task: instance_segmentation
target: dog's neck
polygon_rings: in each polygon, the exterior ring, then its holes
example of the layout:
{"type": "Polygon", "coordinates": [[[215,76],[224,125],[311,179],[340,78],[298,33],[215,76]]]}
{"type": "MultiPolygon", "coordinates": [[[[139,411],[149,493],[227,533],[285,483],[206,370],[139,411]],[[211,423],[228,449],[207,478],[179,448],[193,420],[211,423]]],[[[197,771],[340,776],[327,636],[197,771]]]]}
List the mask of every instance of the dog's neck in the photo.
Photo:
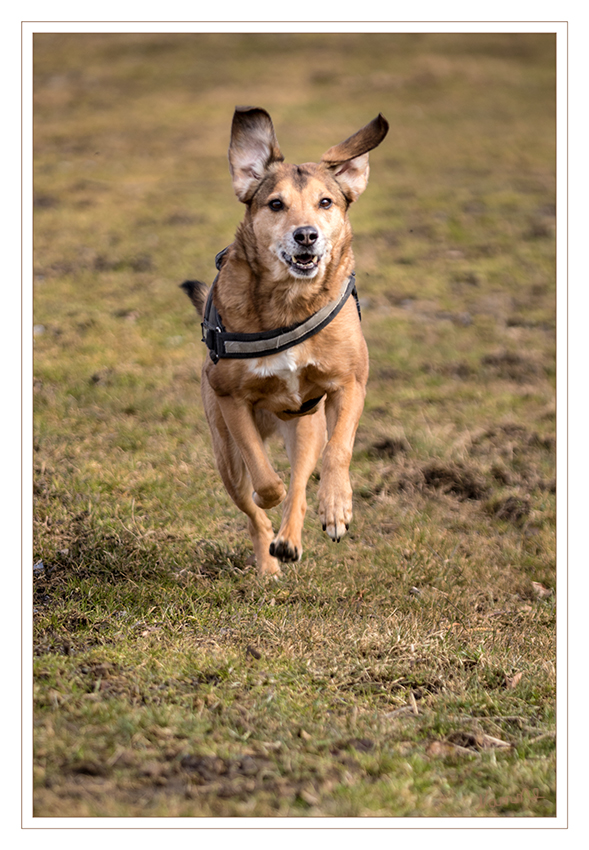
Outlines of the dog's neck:
{"type": "Polygon", "coordinates": [[[215,289],[214,303],[227,329],[233,332],[259,332],[288,326],[303,321],[338,296],[343,283],[354,269],[354,259],[351,244],[351,229],[333,253],[324,269],[314,278],[307,280],[294,278],[287,269],[282,269],[279,261],[269,257],[266,263],[257,251],[252,227],[247,217],[238,227],[235,238],[223,263],[215,289]]]}

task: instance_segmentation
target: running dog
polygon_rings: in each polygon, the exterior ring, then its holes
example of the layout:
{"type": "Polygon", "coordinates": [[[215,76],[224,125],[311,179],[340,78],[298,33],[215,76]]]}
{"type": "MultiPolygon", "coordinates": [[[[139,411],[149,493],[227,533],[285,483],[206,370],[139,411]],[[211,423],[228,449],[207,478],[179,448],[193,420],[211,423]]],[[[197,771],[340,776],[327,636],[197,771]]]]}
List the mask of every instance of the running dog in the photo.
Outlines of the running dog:
{"type": "Polygon", "coordinates": [[[182,284],[203,319],[203,338],[209,350],[202,372],[201,391],[218,468],[229,495],[247,517],[259,574],[278,577],[281,563],[298,561],[302,554],[301,534],[307,505],[305,485],[322,455],[319,495],[319,519],[330,538],[338,542],[348,529],[353,515],[349,469],[355,435],[364,404],[368,371],[368,354],[360,323],[360,309],[356,293],[349,208],[366,188],[369,172],[368,152],[380,145],[388,132],[388,122],[380,115],[341,144],[328,149],[319,163],[286,164],[269,115],[264,109],[238,106],[234,112],[228,156],[234,192],[247,209],[232,244],[216,257],[218,274],[210,290],[197,280],[182,284]],[[277,430],[283,437],[291,467],[289,491],[271,465],[265,447],[265,439],[277,430]],[[266,511],[284,501],[282,522],[276,535],[266,511]]]}

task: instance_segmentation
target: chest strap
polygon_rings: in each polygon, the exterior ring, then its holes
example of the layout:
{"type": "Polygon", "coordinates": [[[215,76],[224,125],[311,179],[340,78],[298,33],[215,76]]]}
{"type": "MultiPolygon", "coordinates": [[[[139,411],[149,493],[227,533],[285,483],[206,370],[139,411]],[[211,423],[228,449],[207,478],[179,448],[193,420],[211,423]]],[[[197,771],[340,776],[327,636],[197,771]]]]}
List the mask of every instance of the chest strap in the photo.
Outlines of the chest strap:
{"type": "Polygon", "coordinates": [[[285,410],[284,413],[293,416],[301,416],[305,415],[314,409],[324,397],[325,393],[320,396],[315,398],[310,399],[303,403],[299,409],[295,411],[291,410],[285,410]]]}
{"type": "MultiPolygon", "coordinates": [[[[210,289],[205,307],[202,325],[202,340],[207,345],[211,359],[216,364],[220,358],[239,359],[256,358],[278,353],[301,343],[326,327],[340,312],[350,295],[354,296],[360,320],[361,312],[355,282],[355,274],[353,271],[342,288],[338,298],[326,305],[303,322],[278,329],[254,333],[234,333],[226,331],[221,318],[213,302],[213,294],[218,274],[210,289]]],[[[215,257],[216,268],[220,270],[227,248],[215,257]]]]}

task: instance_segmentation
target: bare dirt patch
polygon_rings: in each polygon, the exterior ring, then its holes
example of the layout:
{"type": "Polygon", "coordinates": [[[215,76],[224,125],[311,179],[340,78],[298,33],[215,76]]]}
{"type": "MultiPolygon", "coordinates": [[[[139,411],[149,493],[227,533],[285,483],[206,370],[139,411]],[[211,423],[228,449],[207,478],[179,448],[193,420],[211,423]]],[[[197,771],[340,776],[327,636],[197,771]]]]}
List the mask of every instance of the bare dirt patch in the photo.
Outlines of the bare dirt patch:
{"type": "Polygon", "coordinates": [[[500,378],[522,383],[537,379],[544,374],[544,370],[540,362],[532,357],[508,350],[501,350],[481,357],[481,365],[500,378]]]}
{"type": "Polygon", "coordinates": [[[488,495],[490,489],[487,479],[477,468],[458,462],[446,462],[439,460],[432,460],[424,462],[407,462],[398,469],[390,468],[383,472],[383,479],[398,492],[406,494],[414,493],[451,495],[461,501],[468,500],[480,501],[488,495]]]}

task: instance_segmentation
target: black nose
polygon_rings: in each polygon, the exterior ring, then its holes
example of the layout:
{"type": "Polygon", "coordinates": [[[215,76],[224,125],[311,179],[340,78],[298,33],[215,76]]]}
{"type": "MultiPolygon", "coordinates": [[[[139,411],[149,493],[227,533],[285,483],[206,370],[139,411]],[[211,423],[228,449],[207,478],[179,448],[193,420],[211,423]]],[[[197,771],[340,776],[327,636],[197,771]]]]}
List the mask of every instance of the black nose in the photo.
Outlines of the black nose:
{"type": "Polygon", "coordinates": [[[319,233],[313,226],[305,226],[299,228],[294,231],[293,236],[294,239],[299,245],[306,246],[312,245],[318,239],[319,233]]]}

